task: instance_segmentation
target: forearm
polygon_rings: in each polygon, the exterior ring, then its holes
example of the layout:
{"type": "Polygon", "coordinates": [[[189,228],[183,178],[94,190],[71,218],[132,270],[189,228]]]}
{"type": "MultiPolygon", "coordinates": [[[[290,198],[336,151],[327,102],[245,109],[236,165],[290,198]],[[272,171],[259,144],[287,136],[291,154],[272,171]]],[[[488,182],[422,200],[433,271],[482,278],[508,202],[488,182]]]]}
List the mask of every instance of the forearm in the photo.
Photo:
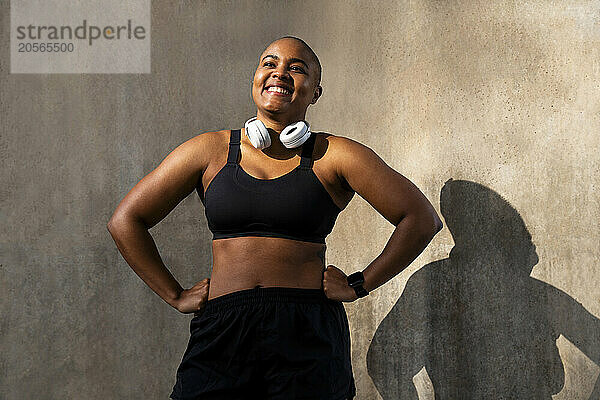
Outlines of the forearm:
{"type": "Polygon", "coordinates": [[[142,280],[158,295],[166,302],[175,308],[175,302],[183,289],[164,264],[154,241],[145,225],[141,222],[130,216],[123,216],[116,219],[111,219],[108,225],[108,229],[115,242],[118,249],[127,263],[142,280]]]}
{"type": "Polygon", "coordinates": [[[435,235],[442,227],[441,222],[436,214],[434,224],[436,228],[428,229],[423,228],[423,219],[412,216],[405,217],[396,227],[381,254],[370,263],[363,271],[365,281],[363,285],[365,289],[369,292],[379,287],[398,274],[414,261],[418,256],[427,246],[435,235]]]}

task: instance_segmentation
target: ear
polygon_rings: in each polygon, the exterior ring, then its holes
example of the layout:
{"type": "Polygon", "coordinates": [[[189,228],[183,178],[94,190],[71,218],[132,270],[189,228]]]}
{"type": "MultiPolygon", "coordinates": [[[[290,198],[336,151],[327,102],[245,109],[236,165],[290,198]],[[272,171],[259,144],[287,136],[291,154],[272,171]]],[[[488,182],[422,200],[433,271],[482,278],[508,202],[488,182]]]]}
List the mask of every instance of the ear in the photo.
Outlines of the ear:
{"type": "Polygon", "coordinates": [[[313,98],[311,101],[311,104],[315,104],[317,101],[321,96],[323,92],[323,89],[319,84],[315,89],[314,93],[313,98]]]}

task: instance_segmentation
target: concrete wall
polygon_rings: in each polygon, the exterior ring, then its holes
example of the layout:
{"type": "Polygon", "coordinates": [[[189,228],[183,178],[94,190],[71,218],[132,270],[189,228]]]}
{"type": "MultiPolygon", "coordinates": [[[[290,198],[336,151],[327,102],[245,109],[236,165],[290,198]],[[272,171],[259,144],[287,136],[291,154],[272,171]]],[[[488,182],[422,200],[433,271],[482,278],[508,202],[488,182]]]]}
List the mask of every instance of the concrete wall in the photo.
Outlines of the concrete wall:
{"type": "MultiPolygon", "coordinates": [[[[188,339],[189,318],[178,314],[141,282],[117,252],[105,224],[123,195],[180,143],[203,131],[239,127],[255,112],[250,96],[250,82],[260,51],[273,39],[286,33],[301,36],[312,46],[322,61],[324,94],[307,116],[313,128],[353,138],[373,148],[389,165],[415,182],[443,215],[447,226],[409,268],[365,299],[345,305],[350,319],[354,370],[360,399],[435,398],[495,398],[511,392],[515,398],[562,399],[588,399],[600,370],[599,202],[600,186],[600,1],[522,2],[482,1],[290,2],[152,1],[152,75],[9,75],[9,1],[1,1],[1,51],[0,64],[2,237],[0,259],[1,313],[0,398],[166,399],[174,382],[175,372],[188,339]]],[[[210,274],[210,237],[199,199],[194,192],[152,231],[165,262],[183,285],[188,286],[210,274]]],[[[340,217],[328,241],[327,261],[349,273],[365,267],[383,248],[394,228],[357,195],[340,217]]]]}

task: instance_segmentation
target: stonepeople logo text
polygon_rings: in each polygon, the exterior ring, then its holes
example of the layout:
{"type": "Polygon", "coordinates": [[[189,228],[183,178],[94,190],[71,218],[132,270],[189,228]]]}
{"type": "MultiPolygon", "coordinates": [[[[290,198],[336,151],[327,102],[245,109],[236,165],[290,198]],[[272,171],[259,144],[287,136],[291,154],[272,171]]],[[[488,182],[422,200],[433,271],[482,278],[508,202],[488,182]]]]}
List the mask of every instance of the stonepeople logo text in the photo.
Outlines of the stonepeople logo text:
{"type": "Polygon", "coordinates": [[[16,37],[19,40],[71,40],[73,39],[86,40],[91,47],[95,40],[110,40],[133,39],[142,40],[146,38],[146,31],[145,27],[140,25],[132,26],[132,19],[127,19],[127,25],[108,25],[101,27],[94,25],[89,25],[85,18],[82,24],[74,28],[68,25],[60,26],[42,26],[30,24],[26,26],[22,25],[16,27],[17,34],[16,37]]]}

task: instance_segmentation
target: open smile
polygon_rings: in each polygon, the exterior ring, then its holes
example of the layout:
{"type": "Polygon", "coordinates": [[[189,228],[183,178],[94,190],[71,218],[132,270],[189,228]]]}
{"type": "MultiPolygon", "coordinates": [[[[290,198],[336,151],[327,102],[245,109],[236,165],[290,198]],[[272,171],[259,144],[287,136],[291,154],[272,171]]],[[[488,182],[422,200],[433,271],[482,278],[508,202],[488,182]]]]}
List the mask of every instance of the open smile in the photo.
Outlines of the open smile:
{"type": "Polygon", "coordinates": [[[268,86],[264,91],[271,95],[276,96],[287,97],[291,97],[292,95],[292,91],[286,88],[279,86],[268,86]]]}

